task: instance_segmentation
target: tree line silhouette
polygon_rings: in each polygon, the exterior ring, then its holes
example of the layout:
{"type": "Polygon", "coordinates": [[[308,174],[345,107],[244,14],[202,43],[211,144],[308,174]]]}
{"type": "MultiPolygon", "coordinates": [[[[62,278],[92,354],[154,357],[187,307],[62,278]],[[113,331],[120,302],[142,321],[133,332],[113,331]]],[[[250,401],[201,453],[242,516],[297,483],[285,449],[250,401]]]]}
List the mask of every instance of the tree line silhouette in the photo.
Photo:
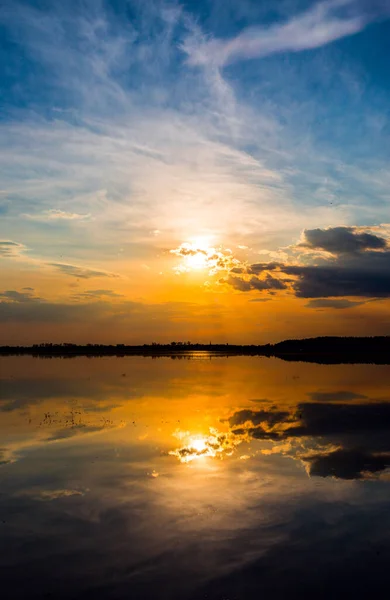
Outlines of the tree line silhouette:
{"type": "Polygon", "coordinates": [[[85,356],[89,357],[106,356],[122,356],[135,355],[156,357],[161,356],[168,356],[172,357],[185,356],[200,352],[222,356],[245,355],[275,357],[286,359],[329,364],[334,363],[365,363],[390,364],[390,336],[362,337],[349,337],[325,336],[312,338],[284,340],[275,344],[253,345],[191,343],[190,341],[173,341],[167,344],[163,344],[156,342],[140,345],[131,345],[121,344],[111,345],[90,343],[83,345],[65,342],[60,344],[46,343],[35,344],[31,346],[0,346],[0,355],[30,355],[40,357],[65,357],[85,356]]]}

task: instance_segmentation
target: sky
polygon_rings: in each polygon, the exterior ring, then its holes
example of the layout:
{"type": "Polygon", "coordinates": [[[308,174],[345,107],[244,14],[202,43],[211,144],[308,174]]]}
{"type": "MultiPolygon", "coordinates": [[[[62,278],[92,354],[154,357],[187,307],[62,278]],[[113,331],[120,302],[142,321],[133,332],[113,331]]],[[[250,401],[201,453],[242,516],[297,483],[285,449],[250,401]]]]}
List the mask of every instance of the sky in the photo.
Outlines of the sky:
{"type": "Polygon", "coordinates": [[[4,0],[0,14],[0,170],[0,344],[53,342],[132,343],[183,341],[246,343],[265,343],[293,337],[390,334],[389,301],[390,292],[389,145],[390,78],[387,70],[390,45],[390,0],[164,0],[72,0],[62,3],[45,0],[4,0]]]}

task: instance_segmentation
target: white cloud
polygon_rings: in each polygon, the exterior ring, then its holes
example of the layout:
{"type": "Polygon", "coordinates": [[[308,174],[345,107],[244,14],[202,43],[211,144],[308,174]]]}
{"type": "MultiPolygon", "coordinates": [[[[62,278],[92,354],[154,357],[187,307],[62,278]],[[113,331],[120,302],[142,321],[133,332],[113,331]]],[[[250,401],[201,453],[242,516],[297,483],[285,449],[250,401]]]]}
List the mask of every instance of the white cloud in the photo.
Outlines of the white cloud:
{"type": "Polygon", "coordinates": [[[364,28],[368,20],[364,15],[355,11],[337,15],[337,10],[350,7],[355,0],[327,0],[318,3],[311,7],[305,12],[292,18],[284,23],[267,26],[253,26],[245,29],[235,37],[224,40],[213,38],[200,43],[194,36],[189,37],[183,45],[183,50],[187,53],[189,63],[193,65],[207,65],[222,66],[241,59],[260,58],[272,54],[289,51],[296,52],[321,47],[338,39],[358,33],[364,28]]]}

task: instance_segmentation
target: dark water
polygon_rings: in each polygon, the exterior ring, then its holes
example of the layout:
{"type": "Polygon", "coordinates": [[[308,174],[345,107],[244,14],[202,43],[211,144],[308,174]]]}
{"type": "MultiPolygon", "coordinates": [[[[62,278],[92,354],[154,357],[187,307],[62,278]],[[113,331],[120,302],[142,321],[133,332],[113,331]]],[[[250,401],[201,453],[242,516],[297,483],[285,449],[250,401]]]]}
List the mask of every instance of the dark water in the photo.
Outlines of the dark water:
{"type": "Polygon", "coordinates": [[[390,546],[390,367],[369,365],[316,365],[253,357],[208,358],[199,355],[190,360],[163,358],[36,359],[28,357],[0,358],[0,589],[3,598],[213,599],[224,600],[268,598],[388,598],[390,546]]]}

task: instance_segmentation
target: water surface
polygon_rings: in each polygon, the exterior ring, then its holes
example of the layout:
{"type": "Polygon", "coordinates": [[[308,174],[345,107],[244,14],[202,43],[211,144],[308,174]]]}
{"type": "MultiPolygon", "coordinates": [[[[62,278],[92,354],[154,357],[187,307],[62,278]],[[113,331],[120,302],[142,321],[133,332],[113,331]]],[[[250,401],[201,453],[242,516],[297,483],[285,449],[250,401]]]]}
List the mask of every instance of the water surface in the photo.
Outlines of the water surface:
{"type": "Polygon", "coordinates": [[[42,359],[27,357],[0,358],[0,580],[5,598],[215,599],[375,597],[385,597],[390,546],[390,437],[389,366],[290,363],[261,357],[211,357],[201,354],[188,358],[104,358],[42,359]]]}

